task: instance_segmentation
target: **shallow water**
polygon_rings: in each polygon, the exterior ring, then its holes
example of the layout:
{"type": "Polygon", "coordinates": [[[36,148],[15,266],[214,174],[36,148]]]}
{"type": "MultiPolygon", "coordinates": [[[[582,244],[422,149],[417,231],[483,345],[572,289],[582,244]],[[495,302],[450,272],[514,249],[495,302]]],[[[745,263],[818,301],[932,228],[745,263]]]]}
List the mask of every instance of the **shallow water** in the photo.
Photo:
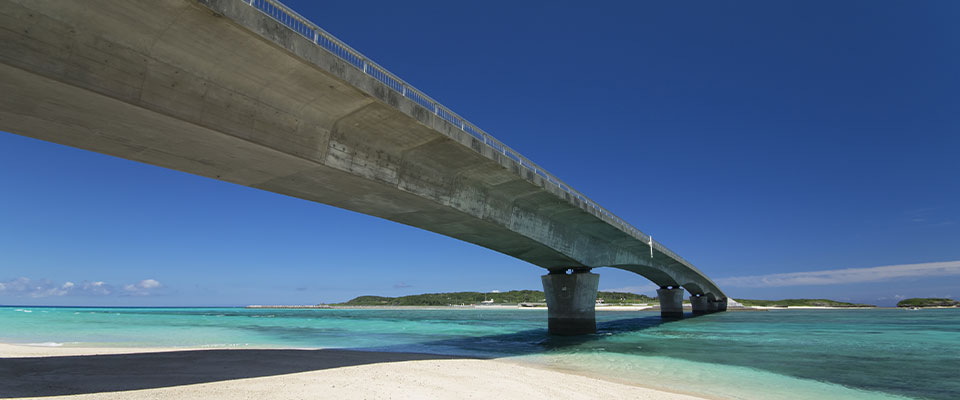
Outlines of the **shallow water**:
{"type": "Polygon", "coordinates": [[[717,398],[742,399],[756,398],[769,399],[825,398],[844,399],[903,398],[960,399],[960,380],[955,377],[960,363],[960,310],[783,310],[764,312],[727,312],[663,323],[656,312],[598,312],[599,333],[571,339],[546,335],[546,310],[455,309],[451,310],[275,310],[228,308],[70,308],[0,307],[0,342],[56,346],[146,346],[342,348],[363,350],[423,352],[485,357],[510,357],[516,360],[646,386],[717,398]]]}

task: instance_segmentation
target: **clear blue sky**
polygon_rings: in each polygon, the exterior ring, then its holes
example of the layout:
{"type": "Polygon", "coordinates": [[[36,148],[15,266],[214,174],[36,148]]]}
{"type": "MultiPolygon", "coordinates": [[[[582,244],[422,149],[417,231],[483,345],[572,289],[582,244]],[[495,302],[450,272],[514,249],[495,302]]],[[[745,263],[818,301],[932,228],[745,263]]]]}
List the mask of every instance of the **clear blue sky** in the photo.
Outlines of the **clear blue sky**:
{"type": "MultiPolygon", "coordinates": [[[[288,2],[291,7],[546,168],[698,266],[736,298],[828,297],[890,305],[897,296],[960,296],[960,252],[960,23],[960,3],[951,1],[527,2],[288,2]],[[835,284],[805,281],[805,276],[763,275],[926,263],[949,262],[931,270],[907,267],[825,273],[835,284]]],[[[0,132],[0,304],[239,305],[253,303],[310,303],[340,301],[364,294],[397,295],[437,291],[539,289],[541,269],[510,257],[433,233],[318,204],[0,132]]],[[[642,276],[601,268],[601,288],[653,292],[642,276]]]]}

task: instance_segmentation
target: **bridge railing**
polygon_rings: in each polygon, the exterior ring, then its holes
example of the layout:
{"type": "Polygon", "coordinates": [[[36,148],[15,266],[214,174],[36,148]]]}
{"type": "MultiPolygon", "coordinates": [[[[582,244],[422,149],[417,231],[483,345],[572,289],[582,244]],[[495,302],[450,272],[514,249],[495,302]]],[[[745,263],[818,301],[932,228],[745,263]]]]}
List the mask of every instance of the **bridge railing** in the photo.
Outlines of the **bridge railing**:
{"type": "Polygon", "coordinates": [[[681,263],[696,270],[691,264],[659,243],[651,240],[650,236],[637,229],[565,183],[555,176],[446,107],[374,62],[285,5],[275,0],[240,0],[279,22],[372,77],[376,79],[398,93],[423,107],[472,136],[481,141],[487,146],[520,164],[524,168],[543,178],[548,183],[573,196],[593,211],[605,217],[607,221],[644,242],[651,243],[654,248],[681,263]]]}

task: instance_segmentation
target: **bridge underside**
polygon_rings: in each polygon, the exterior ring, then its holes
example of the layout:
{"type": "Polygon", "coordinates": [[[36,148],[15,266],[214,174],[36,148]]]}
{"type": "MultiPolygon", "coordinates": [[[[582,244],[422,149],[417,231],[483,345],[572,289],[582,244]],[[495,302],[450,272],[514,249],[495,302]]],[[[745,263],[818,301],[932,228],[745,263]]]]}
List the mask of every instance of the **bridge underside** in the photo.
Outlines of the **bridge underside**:
{"type": "Polygon", "coordinates": [[[0,92],[0,130],[221,180],[356,211],[450,236],[501,252],[548,269],[610,266],[636,272],[663,287],[685,287],[692,293],[723,299],[723,293],[703,274],[656,250],[652,258],[647,244],[619,228],[579,200],[426,109],[239,0],[169,0],[145,2],[86,1],[82,2],[0,0],[0,92]]]}

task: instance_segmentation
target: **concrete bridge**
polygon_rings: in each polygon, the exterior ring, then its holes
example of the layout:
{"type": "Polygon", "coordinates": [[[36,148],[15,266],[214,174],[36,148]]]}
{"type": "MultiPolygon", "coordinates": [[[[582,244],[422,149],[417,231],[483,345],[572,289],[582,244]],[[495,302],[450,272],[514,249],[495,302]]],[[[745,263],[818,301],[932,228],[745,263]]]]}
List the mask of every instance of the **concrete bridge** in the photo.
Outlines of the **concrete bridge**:
{"type": "Polygon", "coordinates": [[[0,0],[0,130],[195,174],[356,211],[446,235],[516,257],[550,271],[541,278],[547,297],[550,331],[561,335],[595,332],[594,305],[599,279],[590,269],[609,266],[635,272],[658,284],[663,317],[680,317],[684,289],[690,292],[694,314],[726,309],[726,295],[697,268],[543,169],[286,7],[272,0],[172,0],[110,1],[0,0]]]}

